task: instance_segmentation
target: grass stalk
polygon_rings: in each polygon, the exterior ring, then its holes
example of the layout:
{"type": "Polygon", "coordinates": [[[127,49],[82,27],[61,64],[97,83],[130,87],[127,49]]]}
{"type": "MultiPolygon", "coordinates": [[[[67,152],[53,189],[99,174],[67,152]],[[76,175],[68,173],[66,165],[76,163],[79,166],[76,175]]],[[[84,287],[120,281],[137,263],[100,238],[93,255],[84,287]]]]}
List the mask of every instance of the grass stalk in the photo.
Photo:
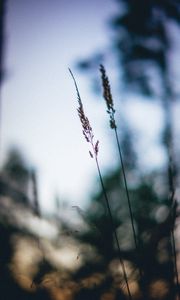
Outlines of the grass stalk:
{"type": "Polygon", "coordinates": [[[78,102],[79,106],[77,110],[82,126],[83,130],[83,134],[87,142],[90,143],[92,151],[93,152],[89,151],[91,158],[95,158],[96,165],[101,185],[104,196],[109,218],[111,229],[114,236],[118,251],[118,255],[124,278],[127,290],[129,300],[132,300],[132,296],[130,290],[129,284],[124,262],[122,258],[122,256],[119,242],[116,229],[114,225],[114,223],[109,201],[105,187],[102,176],[101,171],[99,164],[98,157],[99,145],[99,141],[94,142],[94,135],[89,121],[86,115],[85,114],[84,109],[80,95],[76,81],[73,74],[71,70],[69,68],[69,71],[71,75],[74,82],[77,94],[78,102]]]}
{"type": "Polygon", "coordinates": [[[102,176],[99,165],[97,157],[95,157],[96,165],[97,165],[98,173],[100,180],[103,192],[105,198],[106,204],[108,211],[111,227],[113,232],[117,247],[119,255],[118,257],[119,257],[120,264],[122,268],[123,274],[125,281],[128,293],[129,299],[132,299],[132,296],[130,290],[127,276],[123,259],[122,258],[121,251],[118,238],[116,229],[115,228],[111,211],[108,198],[104,184],[102,177],[102,176]]]}
{"type": "MultiPolygon", "coordinates": [[[[117,126],[115,120],[115,112],[113,100],[111,92],[111,88],[110,85],[109,80],[106,74],[106,71],[103,65],[100,65],[100,69],[102,82],[103,90],[103,94],[107,107],[107,113],[109,114],[110,118],[110,126],[114,131],[119,155],[121,168],[122,170],[123,178],[125,189],[127,200],[129,211],[134,241],[135,246],[138,257],[139,257],[139,248],[138,241],[135,229],[133,214],[132,207],[130,199],[128,186],[126,176],[125,169],[123,161],[122,153],[119,138],[117,132],[117,126]]],[[[140,266],[139,267],[139,272],[141,280],[143,279],[143,275],[140,266]]]]}
{"type": "Polygon", "coordinates": [[[174,262],[174,268],[175,276],[177,291],[178,296],[178,300],[180,300],[180,296],[179,283],[179,279],[177,265],[177,260],[176,249],[175,240],[174,231],[172,228],[171,233],[171,237],[172,251],[174,260],[173,264],[174,262]]]}
{"type": "Polygon", "coordinates": [[[127,199],[128,205],[130,216],[132,228],[136,250],[138,250],[138,243],[135,228],[133,217],[133,215],[131,203],[129,194],[129,190],[128,188],[126,176],[124,164],[122,156],[122,152],[121,150],[120,143],[117,132],[117,128],[114,128],[116,141],[117,143],[118,151],[121,165],[123,177],[124,183],[127,199]]]}
{"type": "Polygon", "coordinates": [[[179,280],[177,264],[176,245],[175,240],[174,227],[176,215],[176,212],[177,202],[175,198],[175,189],[174,185],[173,168],[173,164],[172,157],[169,152],[169,167],[168,171],[169,183],[170,194],[171,212],[171,243],[173,260],[174,270],[175,275],[176,287],[178,298],[180,300],[180,295],[179,280]]]}

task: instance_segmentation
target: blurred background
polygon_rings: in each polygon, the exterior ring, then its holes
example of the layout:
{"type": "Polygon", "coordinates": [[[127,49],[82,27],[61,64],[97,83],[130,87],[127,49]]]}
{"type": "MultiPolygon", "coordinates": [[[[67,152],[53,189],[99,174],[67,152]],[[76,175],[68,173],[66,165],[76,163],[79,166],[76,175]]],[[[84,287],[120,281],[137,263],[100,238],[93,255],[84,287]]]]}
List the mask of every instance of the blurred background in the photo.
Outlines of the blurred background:
{"type": "MultiPolygon", "coordinates": [[[[94,124],[97,128],[97,135],[103,135],[103,141],[106,147],[111,148],[102,129],[103,125],[103,103],[93,101],[94,97],[89,78],[79,73],[75,67],[79,60],[88,56],[99,47],[104,47],[108,42],[108,30],[106,24],[106,17],[116,9],[116,4],[108,0],[105,7],[103,3],[77,1],[75,6],[72,1],[53,1],[53,5],[50,1],[34,1],[26,3],[22,1],[7,1],[4,25],[4,79],[2,89],[2,99],[1,164],[7,158],[8,152],[11,148],[18,148],[25,156],[30,167],[34,166],[37,170],[39,181],[39,190],[41,202],[43,209],[53,211],[54,207],[53,199],[56,194],[65,199],[70,198],[76,203],[87,203],[87,191],[90,192],[92,176],[94,172],[94,166],[88,158],[86,146],[81,135],[81,129],[76,110],[77,106],[75,90],[67,68],[71,68],[76,73],[82,95],[93,118],[94,124]]],[[[111,155],[107,151],[102,158],[104,166],[108,166],[108,161],[110,162],[111,155]]]]}
{"type": "Polygon", "coordinates": [[[24,1],[0,0],[0,7],[0,200],[1,204],[0,221],[1,238],[0,243],[0,299],[132,299],[180,299],[180,293],[178,275],[179,267],[178,216],[180,165],[179,158],[180,108],[179,101],[180,93],[178,84],[180,76],[179,59],[180,4],[178,0],[153,1],[105,0],[90,1],[54,0],[24,1]],[[106,210],[105,196],[94,160],[89,155],[89,147],[84,138],[77,112],[78,101],[74,84],[67,68],[70,68],[75,76],[86,113],[92,126],[95,138],[99,140],[98,160],[114,223],[112,228],[109,216],[106,210]],[[126,188],[114,130],[109,126],[109,117],[103,95],[101,76],[99,69],[100,63],[105,66],[110,83],[113,96],[118,137],[120,144],[132,211],[132,216],[129,210],[126,188]],[[122,269],[122,260],[125,266],[130,291],[129,293],[122,269]],[[121,251],[117,248],[114,230],[117,234],[121,251]]]}

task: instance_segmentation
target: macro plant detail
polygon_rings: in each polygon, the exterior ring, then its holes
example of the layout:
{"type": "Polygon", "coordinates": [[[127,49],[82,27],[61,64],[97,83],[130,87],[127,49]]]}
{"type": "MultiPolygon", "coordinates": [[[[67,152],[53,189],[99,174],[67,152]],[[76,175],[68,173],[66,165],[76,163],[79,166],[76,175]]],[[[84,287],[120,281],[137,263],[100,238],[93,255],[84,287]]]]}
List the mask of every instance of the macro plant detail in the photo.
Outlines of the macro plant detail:
{"type": "MultiPolygon", "coordinates": [[[[71,70],[69,68],[69,71],[73,79],[75,85],[77,96],[79,106],[77,110],[83,130],[83,134],[85,137],[86,141],[90,143],[92,147],[98,172],[99,177],[106,204],[107,211],[108,211],[110,226],[114,236],[118,251],[118,256],[126,286],[129,300],[132,300],[132,297],[130,289],[127,275],[124,262],[122,258],[122,256],[120,246],[116,229],[114,223],[109,201],[101,172],[98,160],[98,149],[99,141],[97,140],[95,144],[94,144],[93,140],[94,136],[89,120],[85,114],[81,98],[75,78],[71,70]]],[[[111,117],[111,124],[112,128],[116,128],[115,125],[114,116],[113,118],[114,111],[113,106],[113,102],[110,102],[112,98],[108,92],[109,92],[109,88],[107,88],[106,95],[108,96],[109,102],[109,113],[112,114],[111,117]]],[[[93,155],[91,151],[89,151],[91,157],[93,158],[93,155]]],[[[107,78],[105,78],[106,80],[106,86],[107,84],[107,78]]]]}
{"type": "MultiPolygon", "coordinates": [[[[146,278],[144,274],[143,264],[141,260],[145,258],[140,257],[140,251],[142,255],[142,253],[136,231],[132,207],[127,181],[123,159],[117,128],[115,117],[115,111],[113,99],[109,79],[106,73],[105,67],[101,64],[99,69],[101,74],[102,87],[103,91],[103,96],[107,107],[107,111],[109,118],[110,128],[114,130],[116,142],[118,150],[120,162],[120,168],[122,172],[122,176],[126,195],[132,232],[135,246],[135,264],[139,272],[139,276],[137,277],[143,298],[143,299],[147,299],[148,295],[148,288],[146,284],[146,278]]],[[[96,165],[105,203],[106,204],[107,214],[109,218],[109,225],[114,237],[115,242],[118,250],[118,257],[122,270],[124,281],[126,287],[128,298],[131,300],[133,297],[131,292],[129,283],[130,277],[128,278],[120,245],[119,239],[117,233],[117,229],[115,226],[111,209],[109,195],[108,197],[103,177],[101,171],[98,159],[99,147],[99,139],[94,143],[94,136],[92,128],[88,118],[85,113],[83,105],[76,81],[74,76],[71,70],[69,69],[71,75],[73,79],[76,90],[78,102],[79,105],[77,109],[79,118],[81,123],[82,127],[83,134],[87,142],[91,144],[92,149],[89,153],[91,157],[95,159],[96,165]]],[[[174,285],[175,293],[178,292],[179,288],[178,277],[177,262],[174,233],[173,229],[174,225],[175,216],[173,214],[172,219],[171,238],[172,256],[174,268],[174,275],[176,279],[176,284],[174,285]]],[[[171,202],[174,203],[174,187],[173,183],[170,184],[171,198],[171,202]]],[[[170,177],[172,182],[172,169],[170,169],[170,177]]]]}
{"type": "Polygon", "coordinates": [[[179,123],[180,107],[179,70],[180,0],[146,1],[111,0],[106,3],[99,1],[38,1],[22,1],[0,0],[0,160],[0,300],[180,300],[180,158],[180,128],[179,123]]]}
{"type": "Polygon", "coordinates": [[[106,74],[106,71],[103,65],[101,63],[99,70],[100,68],[102,82],[103,92],[103,96],[105,100],[107,107],[107,112],[110,116],[110,126],[112,129],[116,129],[117,128],[114,115],[115,115],[115,112],[113,100],[112,96],[111,89],[108,77],[106,74]]]}
{"type": "Polygon", "coordinates": [[[77,96],[79,106],[77,109],[80,121],[82,125],[82,131],[85,138],[87,142],[91,144],[93,153],[90,151],[89,149],[89,153],[92,158],[93,158],[93,154],[95,154],[94,155],[96,159],[98,154],[99,148],[99,141],[94,142],[94,136],[93,131],[88,118],[85,114],[83,104],[81,98],[76,81],[72,72],[70,68],[69,71],[73,79],[75,85],[77,96]]]}

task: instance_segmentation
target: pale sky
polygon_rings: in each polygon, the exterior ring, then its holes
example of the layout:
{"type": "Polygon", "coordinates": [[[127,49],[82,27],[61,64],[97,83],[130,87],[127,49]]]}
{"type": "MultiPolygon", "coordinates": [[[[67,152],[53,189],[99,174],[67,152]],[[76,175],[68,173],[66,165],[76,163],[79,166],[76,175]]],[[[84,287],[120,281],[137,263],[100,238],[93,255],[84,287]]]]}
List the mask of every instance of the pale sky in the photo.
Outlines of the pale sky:
{"type": "MultiPolygon", "coordinates": [[[[6,51],[5,64],[7,76],[3,86],[2,125],[2,149],[4,158],[9,148],[13,145],[18,146],[25,154],[30,164],[36,167],[38,173],[40,198],[42,205],[45,209],[51,209],[53,206],[52,202],[56,193],[62,198],[70,198],[73,205],[86,203],[89,197],[88,193],[92,188],[92,177],[96,172],[93,161],[89,158],[88,147],[81,134],[81,129],[76,110],[77,104],[74,86],[68,71],[68,67],[72,68],[79,84],[79,89],[87,107],[89,117],[92,121],[95,133],[101,141],[101,145],[107,145],[107,139],[102,131],[103,119],[102,103],[97,104],[91,91],[88,80],[74,68],[75,63],[80,59],[87,57],[94,51],[107,44],[108,36],[106,21],[115,10],[116,6],[112,0],[85,1],[77,0],[33,0],[29,1],[19,0],[8,0],[6,22],[6,51]]],[[[109,151],[104,151],[101,156],[102,166],[108,165],[110,157],[109,151]]]]}
{"type": "MultiPolygon", "coordinates": [[[[110,133],[105,127],[107,120],[103,101],[96,101],[95,97],[90,88],[90,81],[87,76],[80,74],[74,66],[77,61],[88,56],[109,44],[110,31],[108,30],[107,21],[116,11],[116,3],[112,0],[85,1],[81,0],[8,0],[6,32],[6,52],[5,63],[7,78],[3,85],[2,102],[2,143],[3,159],[11,146],[17,146],[23,151],[30,164],[37,169],[40,199],[42,207],[47,210],[52,210],[54,206],[54,195],[59,194],[60,199],[68,199],[72,205],[77,205],[84,207],[89,199],[89,192],[99,187],[95,183],[96,168],[94,162],[88,155],[89,146],[84,139],[76,110],[77,106],[75,89],[68,71],[69,66],[73,71],[79,86],[85,109],[93,127],[95,136],[100,142],[99,160],[103,170],[115,164],[111,142],[108,138],[110,133]]],[[[153,118],[153,123],[146,122],[148,143],[154,139],[153,132],[158,131],[162,122],[162,112],[157,104],[155,114],[153,104],[147,103],[142,107],[137,100],[136,109],[129,106],[129,116],[140,129],[142,121],[153,118]]],[[[162,152],[156,148],[157,165],[162,162],[162,152]]],[[[146,159],[152,159],[152,153],[146,151],[146,159]]]]}

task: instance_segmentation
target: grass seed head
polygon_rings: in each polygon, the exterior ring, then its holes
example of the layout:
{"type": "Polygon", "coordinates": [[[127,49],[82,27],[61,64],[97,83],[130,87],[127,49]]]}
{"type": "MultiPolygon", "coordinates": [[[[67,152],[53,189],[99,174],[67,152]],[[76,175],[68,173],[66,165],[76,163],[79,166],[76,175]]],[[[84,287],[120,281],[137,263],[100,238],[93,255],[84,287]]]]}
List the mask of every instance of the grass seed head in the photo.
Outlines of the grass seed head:
{"type": "Polygon", "coordinates": [[[113,100],[111,92],[111,88],[110,85],[109,80],[106,74],[106,71],[103,65],[101,63],[100,68],[101,78],[102,82],[103,92],[103,96],[105,100],[107,107],[107,112],[110,116],[110,126],[112,129],[116,128],[115,118],[114,117],[115,111],[114,107],[113,100]]]}
{"type": "MultiPolygon", "coordinates": [[[[69,71],[73,79],[75,86],[77,94],[78,103],[79,105],[77,109],[79,118],[82,126],[82,131],[85,138],[87,142],[91,144],[93,151],[95,157],[97,157],[99,149],[99,141],[97,141],[94,145],[94,136],[93,131],[88,118],[85,113],[83,105],[81,98],[76,81],[74,76],[71,70],[69,68],[69,71]]],[[[91,151],[89,151],[90,156],[93,158],[93,155],[91,151]]]]}

